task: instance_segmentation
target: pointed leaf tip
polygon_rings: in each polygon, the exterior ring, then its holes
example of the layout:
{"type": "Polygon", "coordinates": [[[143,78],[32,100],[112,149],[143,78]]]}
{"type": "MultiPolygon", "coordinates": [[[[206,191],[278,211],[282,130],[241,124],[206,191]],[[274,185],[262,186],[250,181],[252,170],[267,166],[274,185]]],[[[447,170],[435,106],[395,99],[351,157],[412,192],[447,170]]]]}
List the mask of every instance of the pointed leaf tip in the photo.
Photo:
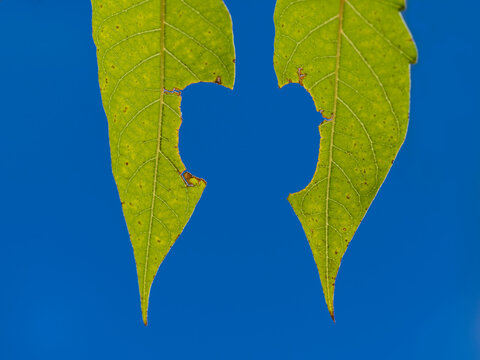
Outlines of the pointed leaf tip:
{"type": "Polygon", "coordinates": [[[334,323],[336,323],[334,311],[333,306],[333,304],[331,308],[329,306],[329,312],[332,319],[334,323]]]}
{"type": "Polygon", "coordinates": [[[142,300],[142,304],[141,309],[143,322],[145,326],[148,326],[148,303],[144,304],[142,300]]]}

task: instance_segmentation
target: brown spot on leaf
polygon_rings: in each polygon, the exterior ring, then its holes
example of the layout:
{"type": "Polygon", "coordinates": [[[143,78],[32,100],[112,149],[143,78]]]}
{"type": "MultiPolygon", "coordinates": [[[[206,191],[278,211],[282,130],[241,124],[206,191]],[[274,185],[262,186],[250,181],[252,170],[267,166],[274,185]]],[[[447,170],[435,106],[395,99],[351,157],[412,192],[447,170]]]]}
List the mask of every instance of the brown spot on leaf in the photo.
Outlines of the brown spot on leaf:
{"type": "Polygon", "coordinates": [[[304,78],[308,75],[304,73],[303,72],[303,68],[299,67],[301,68],[298,68],[297,73],[299,80],[299,84],[303,86],[303,82],[304,78]]]}
{"type": "Polygon", "coordinates": [[[187,186],[193,186],[198,185],[193,183],[190,180],[194,179],[195,180],[199,183],[204,182],[202,183],[206,184],[206,181],[205,180],[194,176],[190,173],[187,171],[185,171],[182,176],[182,178],[185,182],[187,186]]]}
{"type": "Polygon", "coordinates": [[[215,83],[219,85],[222,85],[222,80],[221,76],[217,76],[215,80],[215,83]]]}

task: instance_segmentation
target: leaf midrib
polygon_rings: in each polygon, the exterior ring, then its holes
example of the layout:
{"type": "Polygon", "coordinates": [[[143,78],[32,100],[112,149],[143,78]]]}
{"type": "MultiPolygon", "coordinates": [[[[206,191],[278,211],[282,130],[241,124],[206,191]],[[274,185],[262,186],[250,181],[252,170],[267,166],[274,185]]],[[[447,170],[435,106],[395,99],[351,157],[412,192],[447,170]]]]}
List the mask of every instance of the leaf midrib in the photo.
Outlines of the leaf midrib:
{"type": "Polygon", "coordinates": [[[147,288],[147,279],[149,256],[149,252],[151,244],[152,229],[154,217],[154,212],[157,188],[158,170],[159,158],[161,151],[162,127],[164,102],[165,64],[165,26],[166,0],[160,0],[160,16],[161,18],[160,27],[160,84],[159,115],[157,137],[157,146],[155,162],[152,199],[147,240],[145,256],[145,262],[143,278],[143,283],[142,298],[143,304],[142,308],[143,314],[143,319],[146,326],[147,324],[148,291],[147,288]]]}
{"type": "MultiPolygon", "coordinates": [[[[340,64],[341,46],[343,27],[344,8],[345,0],[340,0],[339,14],[338,17],[339,21],[337,39],[336,63],[335,72],[335,80],[334,99],[330,140],[329,160],[328,167],[326,197],[325,228],[325,270],[327,295],[326,293],[327,300],[327,304],[330,304],[330,295],[329,272],[329,257],[328,253],[329,249],[328,239],[329,227],[329,210],[330,192],[331,172],[333,160],[333,143],[337,110],[338,99],[339,77],[340,64]]],[[[332,319],[335,320],[334,317],[333,305],[331,310],[329,309],[332,319]]]]}

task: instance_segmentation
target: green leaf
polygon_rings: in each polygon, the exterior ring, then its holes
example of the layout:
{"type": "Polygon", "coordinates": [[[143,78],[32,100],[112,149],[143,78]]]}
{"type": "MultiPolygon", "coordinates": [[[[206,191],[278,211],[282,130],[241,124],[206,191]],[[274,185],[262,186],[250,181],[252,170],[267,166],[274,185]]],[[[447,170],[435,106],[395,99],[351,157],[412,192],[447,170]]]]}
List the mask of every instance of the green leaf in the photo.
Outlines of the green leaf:
{"type": "Polygon", "coordinates": [[[278,0],[274,18],[276,30],[274,64],[280,87],[292,82],[300,83],[311,95],[318,109],[326,119],[319,127],[321,140],[317,169],[311,182],[304,190],[289,196],[289,200],[305,231],[317,265],[327,305],[333,319],[335,282],[342,258],[354,234],[385,178],[406,136],[409,114],[410,88],[410,64],[415,63],[417,56],[415,45],[399,11],[405,8],[405,0],[278,0]]]}
{"type": "Polygon", "coordinates": [[[231,18],[223,2],[219,0],[92,0],[93,14],[93,32],[96,45],[102,98],[108,121],[113,173],[116,181],[136,260],[143,319],[147,325],[147,312],[151,285],[160,265],[187,223],[206,185],[205,181],[187,172],[178,152],[178,132],[182,121],[180,107],[182,90],[190,84],[200,82],[214,82],[233,89],[235,73],[235,58],[231,18]]]}

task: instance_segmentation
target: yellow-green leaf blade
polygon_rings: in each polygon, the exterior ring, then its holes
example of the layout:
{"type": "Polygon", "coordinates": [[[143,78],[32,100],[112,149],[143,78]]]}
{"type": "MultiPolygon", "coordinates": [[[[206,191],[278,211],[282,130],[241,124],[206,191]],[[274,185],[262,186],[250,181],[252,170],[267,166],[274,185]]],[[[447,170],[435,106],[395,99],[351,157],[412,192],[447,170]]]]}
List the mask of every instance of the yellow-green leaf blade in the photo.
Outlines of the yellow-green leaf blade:
{"type": "Polygon", "coordinates": [[[314,176],[307,188],[290,196],[289,201],[301,222],[311,247],[323,287],[327,305],[333,318],[333,298],[336,277],[343,256],[353,236],[386,176],[405,138],[408,124],[410,93],[410,64],[414,63],[417,57],[415,45],[399,11],[405,7],[404,0],[278,0],[275,12],[276,35],[274,64],[280,86],[293,82],[299,82],[310,92],[318,110],[329,120],[322,123],[319,128],[321,138],[318,165],[314,176]]]}
{"type": "Polygon", "coordinates": [[[117,184],[136,260],[143,319],[147,324],[147,313],[151,284],[161,263],[187,223],[207,183],[187,172],[178,151],[178,133],[181,123],[181,91],[190,84],[198,82],[214,82],[233,88],[235,74],[233,37],[231,18],[222,0],[92,0],[93,14],[93,29],[99,68],[99,79],[104,107],[108,118],[113,173],[117,184]]]}

